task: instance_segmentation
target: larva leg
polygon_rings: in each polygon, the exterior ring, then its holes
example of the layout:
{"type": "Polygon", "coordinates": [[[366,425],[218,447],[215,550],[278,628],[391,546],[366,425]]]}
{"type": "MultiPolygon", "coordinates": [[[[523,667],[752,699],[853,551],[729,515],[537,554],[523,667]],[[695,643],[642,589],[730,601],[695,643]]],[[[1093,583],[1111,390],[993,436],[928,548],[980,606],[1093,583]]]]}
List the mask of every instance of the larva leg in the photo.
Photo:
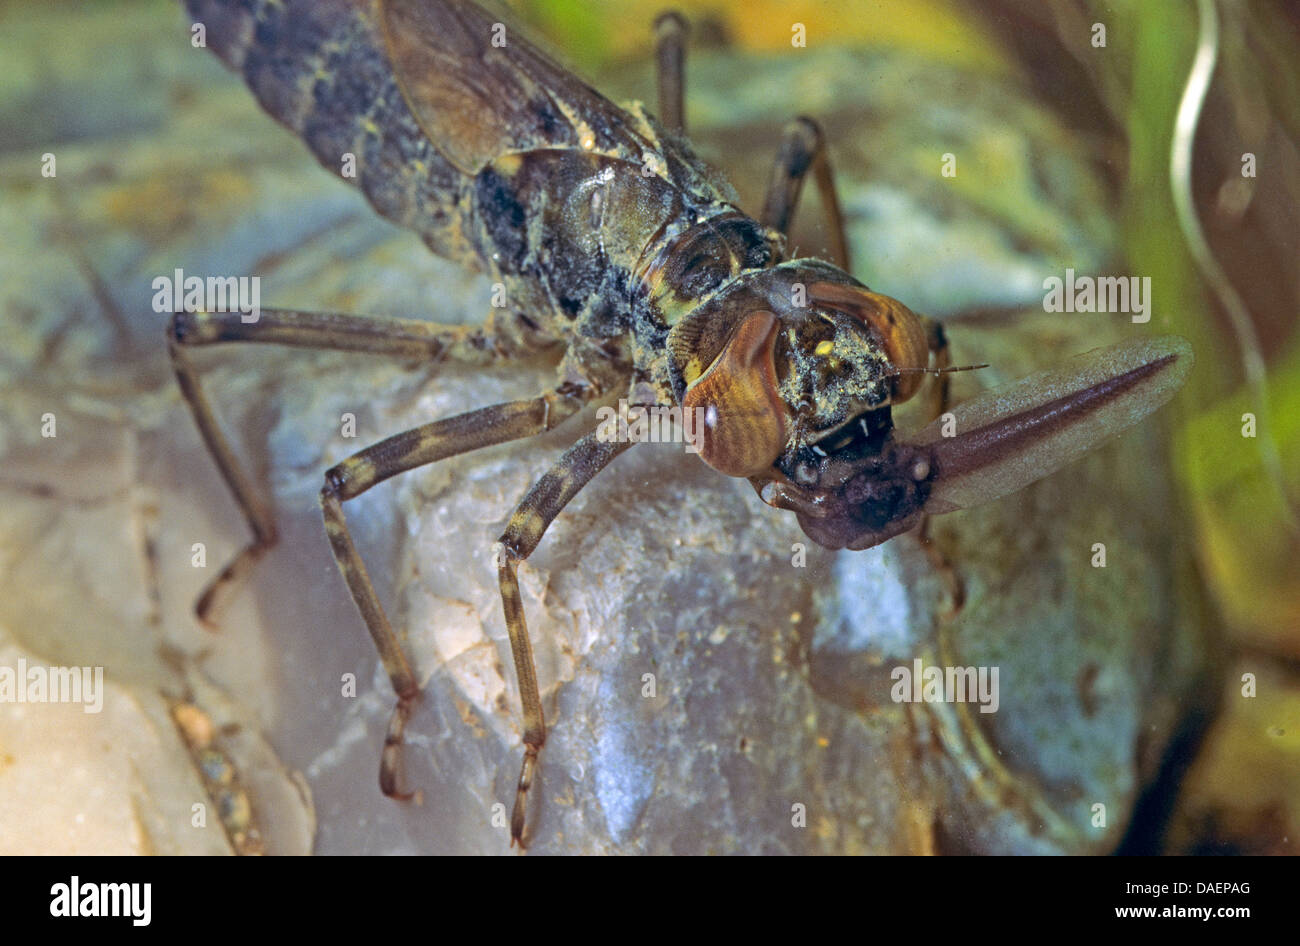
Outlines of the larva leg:
{"type": "Polygon", "coordinates": [[[761,222],[787,235],[800,198],[804,179],[811,168],[821,196],[827,219],[831,262],[849,272],[849,251],[842,213],[835,186],[824,137],[819,125],[811,118],[799,117],[786,127],[770,181],[761,218],[761,222]]]}
{"type": "Polygon", "coordinates": [[[679,13],[670,10],[657,17],[654,24],[656,51],[656,72],[658,92],[658,117],[664,126],[674,132],[683,133],[685,129],[684,104],[684,77],[687,22],[679,13]]]}
{"type": "Polygon", "coordinates": [[[202,388],[197,371],[185,349],[227,342],[276,344],[309,349],[363,352],[422,362],[449,359],[478,365],[542,346],[522,330],[504,331],[488,326],[446,326],[427,322],[262,308],[256,322],[244,322],[239,312],[173,314],[167,333],[169,355],[180,389],[205,443],[252,531],[252,540],[205,588],[195,606],[199,621],[212,627],[229,594],[276,541],[276,527],[269,505],[262,499],[231,447],[202,388]]]}
{"type": "MultiPolygon", "coordinates": [[[[945,369],[951,366],[951,353],[942,324],[937,319],[921,316],[926,331],[928,347],[932,357],[932,368],[939,372],[932,377],[932,383],[926,388],[927,404],[927,422],[931,422],[942,416],[950,408],[950,376],[945,369]]],[[[948,607],[943,617],[951,620],[964,606],[965,591],[964,584],[954,564],[930,538],[931,517],[927,514],[923,516],[915,534],[932,566],[943,581],[948,594],[948,607]]]]}
{"type": "Polygon", "coordinates": [[[365,565],[354,544],[341,505],[391,477],[437,461],[497,444],[546,432],[576,412],[598,391],[593,387],[564,384],[533,399],[504,403],[457,415],[400,433],[350,456],[326,472],[320,499],[326,530],[337,565],[378,650],[397,696],[381,756],[380,787],[386,795],[399,798],[411,797],[398,788],[400,751],[405,725],[420,691],[412,670],[375,591],[365,565]]]}
{"type": "Polygon", "coordinates": [[[943,326],[938,320],[923,316],[921,318],[927,333],[928,347],[932,357],[932,368],[935,372],[929,394],[927,423],[942,415],[951,406],[950,385],[950,375],[947,370],[951,365],[951,352],[943,326]]]}
{"type": "Polygon", "coordinates": [[[592,432],[576,443],[529,491],[515,511],[499,541],[498,561],[499,579],[505,618],[515,664],[523,711],[524,733],[524,755],[511,822],[512,843],[523,845],[527,793],[533,782],[538,754],[545,740],[546,733],[532,650],[521,601],[517,576],[517,563],[527,558],[535,549],[549,525],[569,501],[606,466],[628,447],[631,443],[605,443],[592,432]]]}

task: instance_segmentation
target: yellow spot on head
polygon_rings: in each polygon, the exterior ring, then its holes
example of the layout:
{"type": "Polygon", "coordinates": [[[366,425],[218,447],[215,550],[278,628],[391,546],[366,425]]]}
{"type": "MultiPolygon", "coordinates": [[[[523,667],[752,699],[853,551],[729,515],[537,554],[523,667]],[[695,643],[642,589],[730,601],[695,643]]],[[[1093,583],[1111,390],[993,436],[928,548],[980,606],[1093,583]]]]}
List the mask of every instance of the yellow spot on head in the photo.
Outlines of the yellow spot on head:
{"type": "Polygon", "coordinates": [[[579,143],[584,150],[592,150],[595,145],[594,135],[589,132],[582,134],[579,143]]]}
{"type": "Polygon", "coordinates": [[[824,340],[817,345],[815,349],[815,354],[822,357],[829,355],[833,350],[833,342],[830,340],[824,340]]]}

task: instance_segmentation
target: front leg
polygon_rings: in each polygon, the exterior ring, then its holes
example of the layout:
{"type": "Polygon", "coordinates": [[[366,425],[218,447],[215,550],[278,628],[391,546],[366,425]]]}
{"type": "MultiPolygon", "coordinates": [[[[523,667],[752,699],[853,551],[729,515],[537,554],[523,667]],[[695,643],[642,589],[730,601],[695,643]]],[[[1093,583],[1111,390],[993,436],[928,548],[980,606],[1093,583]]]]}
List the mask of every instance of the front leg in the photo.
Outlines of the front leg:
{"type": "Polygon", "coordinates": [[[352,540],[341,505],[395,475],[473,450],[546,432],[573,414],[601,391],[599,387],[568,382],[531,400],[510,402],[472,411],[403,432],[354,454],[327,471],[320,497],[326,532],[337,564],[377,648],[397,696],[381,756],[380,785],[385,795],[405,799],[411,796],[397,788],[403,730],[420,692],[413,672],[374,589],[366,567],[352,540]]]}
{"type": "MultiPolygon", "coordinates": [[[[928,349],[932,358],[932,365],[928,372],[933,372],[932,384],[926,388],[926,423],[932,422],[940,418],[951,406],[950,380],[951,352],[942,323],[937,319],[921,316],[926,332],[928,349]]],[[[965,604],[965,587],[964,582],[954,563],[933,541],[930,534],[931,517],[927,514],[923,516],[914,534],[932,567],[943,582],[948,596],[947,607],[941,616],[945,621],[955,617],[965,604]]]]}
{"type": "Polygon", "coordinates": [[[521,323],[487,324],[483,326],[441,325],[423,321],[280,309],[262,309],[258,321],[245,324],[239,312],[178,312],[173,315],[167,330],[168,352],[180,391],[191,412],[202,439],[249,526],[253,538],[204,589],[195,607],[196,618],[207,627],[215,627],[223,603],[276,541],[275,518],[226,438],[200,381],[199,372],[187,352],[192,348],[229,343],[271,344],[297,348],[365,353],[421,363],[435,363],[445,359],[466,364],[486,365],[503,358],[516,357],[543,346],[545,341],[529,335],[521,323]]]}
{"type": "Polygon", "coordinates": [[[851,264],[850,254],[843,216],[828,155],[825,136],[817,122],[804,115],[787,124],[773,169],[761,217],[761,222],[788,237],[793,217],[799,203],[805,177],[811,169],[820,194],[827,225],[831,262],[848,272],[851,264]]]}
{"type": "Polygon", "coordinates": [[[513,514],[498,544],[499,581],[505,618],[519,685],[524,725],[524,754],[511,821],[511,846],[517,842],[523,846],[527,794],[533,782],[538,754],[545,740],[546,732],[531,643],[529,638],[517,580],[517,563],[527,558],[535,549],[549,525],[569,501],[606,466],[632,444],[603,442],[594,431],[576,443],[528,492],[513,514]]]}

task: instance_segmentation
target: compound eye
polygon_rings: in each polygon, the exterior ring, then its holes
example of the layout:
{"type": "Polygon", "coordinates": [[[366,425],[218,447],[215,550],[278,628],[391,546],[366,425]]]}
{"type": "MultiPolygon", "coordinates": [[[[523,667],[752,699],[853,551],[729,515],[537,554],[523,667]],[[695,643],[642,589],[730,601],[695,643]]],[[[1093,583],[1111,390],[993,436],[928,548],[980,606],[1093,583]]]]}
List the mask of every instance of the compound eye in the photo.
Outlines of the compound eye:
{"type": "Polygon", "coordinates": [[[916,393],[925,378],[919,369],[928,368],[930,360],[930,348],[926,330],[921,318],[897,300],[860,287],[846,286],[827,283],[816,283],[809,287],[809,296],[814,302],[846,312],[866,324],[881,344],[894,368],[910,369],[894,377],[892,403],[902,403],[916,393]]]}
{"type": "Polygon", "coordinates": [[[771,311],[757,311],[743,320],[708,369],[686,389],[682,404],[696,426],[700,456],[710,466],[727,476],[748,477],[770,468],[784,448],[786,441],[786,407],[779,395],[774,359],[774,344],[779,321],[771,311]]]}

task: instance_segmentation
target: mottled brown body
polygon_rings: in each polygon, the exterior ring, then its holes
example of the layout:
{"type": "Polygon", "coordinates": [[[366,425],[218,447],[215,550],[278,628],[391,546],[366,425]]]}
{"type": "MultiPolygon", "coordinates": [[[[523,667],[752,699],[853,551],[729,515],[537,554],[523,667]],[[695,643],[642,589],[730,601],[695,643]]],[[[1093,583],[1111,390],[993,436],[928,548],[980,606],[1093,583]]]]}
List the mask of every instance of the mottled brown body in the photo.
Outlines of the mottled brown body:
{"type": "MultiPolygon", "coordinates": [[[[907,440],[896,436],[889,407],[918,393],[926,374],[938,375],[932,413],[946,409],[947,348],[941,327],[854,280],[823,137],[813,121],[801,118],[787,129],[760,221],[739,210],[729,187],[697,160],[680,131],[684,20],[672,14],[658,20],[661,107],[669,129],[636,104],[621,109],[572,76],[469,0],[185,0],[218,54],[240,72],[267,111],[301,136],[324,166],[343,176],[352,156],[358,184],[380,214],[418,233],[434,251],[482,271],[504,288],[505,306],[483,328],[267,309],[260,324],[247,325],[230,313],[176,313],[169,328],[169,348],[183,394],[253,533],[253,541],[205,592],[198,613],[207,619],[217,596],[275,543],[274,521],[219,429],[184,349],[224,341],[247,341],[481,363],[558,341],[565,349],[556,386],[536,396],[424,424],[358,451],[326,472],[321,498],[326,533],[343,578],[375,642],[398,698],[385,739],[379,783],[385,793],[399,798],[399,748],[420,688],[348,530],[343,504],[392,476],[468,451],[546,432],[595,401],[625,389],[630,405],[674,405],[704,419],[698,455],[720,473],[749,479],[765,503],[796,512],[807,535],[826,547],[860,549],[885,541],[933,514],[987,502],[1045,475],[1144,416],[1173,394],[1191,366],[1190,350],[1181,339],[1132,340],[959,406],[950,431],[929,426],[907,440]],[[808,173],[823,191],[836,263],[784,257],[785,235],[808,173]]],[[[584,435],[536,482],[509,519],[494,556],[523,710],[524,756],[511,823],[512,841],[524,841],[525,810],[547,732],[516,572],[569,500],[632,444],[603,440],[598,430],[584,435]]]]}
{"type": "Polygon", "coordinates": [[[530,326],[558,339],[580,336],[608,341],[656,394],[668,395],[664,343],[671,325],[737,277],[779,261],[781,236],[738,211],[730,187],[698,161],[683,138],[669,133],[637,104],[621,109],[539,54],[510,28],[494,34],[495,20],[473,4],[321,0],[186,0],[192,18],[205,24],[213,50],[242,75],[267,112],[298,134],[327,169],[342,176],[343,154],[355,155],[356,184],[382,216],[419,234],[434,252],[485,272],[505,285],[509,309],[530,326]]]}

